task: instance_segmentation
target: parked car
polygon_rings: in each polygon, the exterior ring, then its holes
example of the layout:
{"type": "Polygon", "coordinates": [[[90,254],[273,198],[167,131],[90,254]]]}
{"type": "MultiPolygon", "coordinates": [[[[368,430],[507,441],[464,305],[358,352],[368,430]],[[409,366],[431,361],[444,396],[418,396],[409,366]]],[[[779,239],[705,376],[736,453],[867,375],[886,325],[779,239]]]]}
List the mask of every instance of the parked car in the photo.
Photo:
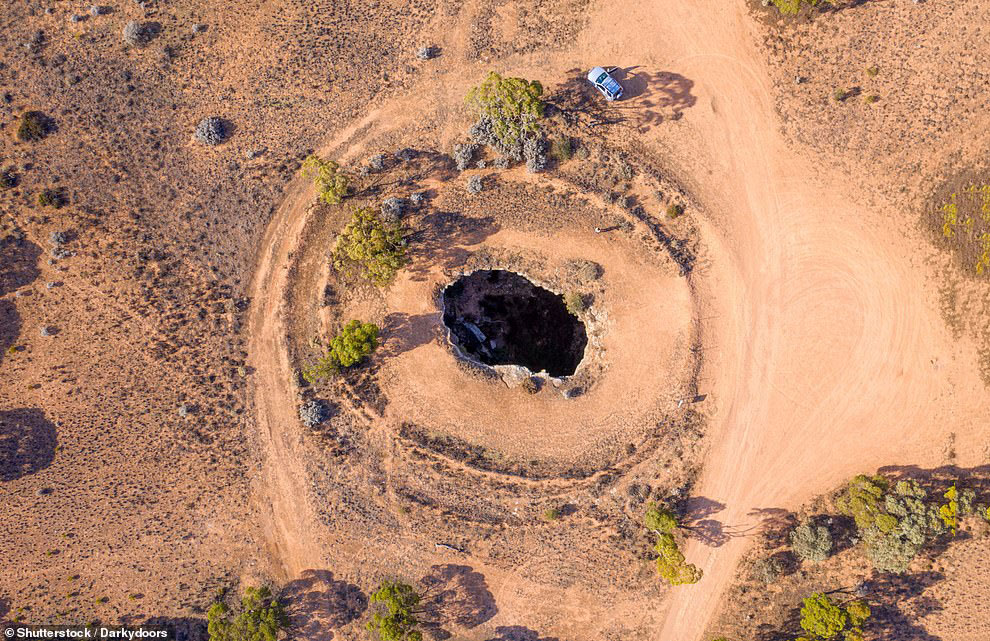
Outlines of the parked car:
{"type": "Polygon", "coordinates": [[[603,67],[594,67],[588,74],[587,78],[603,95],[608,101],[612,101],[620,99],[623,92],[622,87],[603,67]]]}

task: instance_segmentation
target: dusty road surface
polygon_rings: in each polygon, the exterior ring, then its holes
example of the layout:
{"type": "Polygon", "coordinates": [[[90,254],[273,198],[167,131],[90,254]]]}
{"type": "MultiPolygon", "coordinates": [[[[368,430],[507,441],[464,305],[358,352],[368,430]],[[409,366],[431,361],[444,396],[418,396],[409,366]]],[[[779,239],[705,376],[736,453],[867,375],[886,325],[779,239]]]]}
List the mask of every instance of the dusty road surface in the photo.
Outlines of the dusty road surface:
{"type": "MultiPolygon", "coordinates": [[[[913,258],[916,246],[893,225],[883,226],[884,209],[867,211],[849,179],[788,145],[780,135],[754,25],[742,0],[651,1],[614,0],[599,4],[584,33],[569,52],[520,61],[515,73],[537,72],[548,85],[574,67],[609,63],[627,68],[642,87],[617,106],[633,122],[643,143],[674,155],[678,168],[711,215],[700,223],[711,263],[696,275],[714,295],[704,329],[709,364],[705,384],[716,409],[711,433],[713,445],[694,495],[707,500],[729,539],[717,547],[691,540],[686,556],[706,573],[700,584],[676,589],[664,606],[668,614],[656,638],[667,641],[700,639],[760,522],[760,510],[795,507],[857,473],[893,463],[933,464],[947,434],[990,410],[971,361],[959,355],[934,308],[921,261],[913,258]],[[676,99],[687,108],[675,126],[651,112],[676,99]],[[652,72],[661,71],[679,76],[681,85],[673,90],[652,72]]],[[[305,504],[305,475],[280,424],[294,420],[295,409],[279,318],[285,275],[281,268],[304,219],[308,193],[300,187],[290,192],[269,231],[255,279],[251,332],[258,417],[269,448],[268,488],[275,546],[289,575],[321,564],[312,513],[305,504]]],[[[480,78],[481,68],[470,67],[463,74],[480,78]]]]}
{"type": "Polygon", "coordinates": [[[838,174],[789,149],[780,136],[753,24],[743,2],[661,0],[653,3],[607,2],[581,46],[585,65],[604,58],[620,65],[662,66],[691,80],[697,103],[684,114],[689,131],[682,143],[698,145],[700,161],[688,166],[706,202],[716,213],[709,239],[714,262],[708,274],[718,317],[708,322],[708,344],[716,346],[711,384],[718,407],[712,450],[694,494],[724,506],[711,517],[722,523],[729,540],[718,548],[691,541],[685,555],[706,572],[700,584],[673,591],[665,624],[657,638],[666,641],[699,640],[733,574],[763,508],[793,508],[852,475],[891,463],[934,462],[951,426],[943,418],[978,415],[986,410],[985,395],[969,362],[948,364],[955,350],[926,293],[924,271],[910,260],[915,248],[892,227],[879,226],[838,174]],[[951,396],[951,380],[968,381],[958,393],[970,406],[949,408],[939,399],[951,396]]]}

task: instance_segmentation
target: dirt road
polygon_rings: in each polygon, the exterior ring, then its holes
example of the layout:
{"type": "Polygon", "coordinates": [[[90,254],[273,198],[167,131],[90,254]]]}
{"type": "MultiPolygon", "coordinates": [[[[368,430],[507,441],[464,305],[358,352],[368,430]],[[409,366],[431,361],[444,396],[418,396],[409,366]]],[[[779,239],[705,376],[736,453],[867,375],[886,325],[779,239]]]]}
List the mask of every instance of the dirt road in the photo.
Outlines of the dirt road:
{"type": "MultiPolygon", "coordinates": [[[[743,2],[716,0],[633,2],[608,2],[591,22],[599,26],[580,44],[586,65],[605,59],[619,65],[660,66],[692,80],[696,104],[685,112],[684,144],[696,144],[700,153],[689,169],[714,215],[705,240],[712,249],[713,266],[703,277],[715,295],[716,318],[707,324],[707,344],[716,346],[710,382],[718,409],[711,451],[695,494],[725,505],[714,516],[730,535],[750,532],[760,522],[755,509],[795,506],[854,474],[886,464],[934,462],[950,428],[937,397],[950,395],[950,380],[975,380],[970,363],[949,363],[955,350],[924,290],[925,273],[910,260],[915,248],[891,226],[884,229],[875,213],[861,209],[843,177],[791,150],[780,137],[754,29],[743,2]],[[945,370],[960,367],[959,377],[945,370]]],[[[719,548],[690,541],[685,554],[706,571],[701,583],[675,591],[659,639],[666,641],[699,640],[731,578],[749,539],[736,535],[719,548]]],[[[976,416],[983,394],[973,386],[969,410],[976,416]]],[[[646,134],[660,140],[661,128],[646,134]]]]}

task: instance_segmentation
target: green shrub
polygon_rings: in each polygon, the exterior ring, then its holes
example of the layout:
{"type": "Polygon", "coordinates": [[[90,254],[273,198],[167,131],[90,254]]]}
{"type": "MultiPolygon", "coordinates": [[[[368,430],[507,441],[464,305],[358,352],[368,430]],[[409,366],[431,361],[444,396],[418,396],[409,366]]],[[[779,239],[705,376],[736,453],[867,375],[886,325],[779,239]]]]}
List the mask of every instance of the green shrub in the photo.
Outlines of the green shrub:
{"type": "Polygon", "coordinates": [[[565,300],[566,307],[569,313],[575,316],[580,316],[587,308],[585,297],[581,294],[577,292],[572,292],[566,295],[565,300]]]}
{"type": "Polygon", "coordinates": [[[684,211],[684,206],[679,203],[672,203],[667,206],[666,210],[666,214],[667,218],[671,219],[675,219],[683,215],[684,211]]]}
{"type": "Polygon", "coordinates": [[[338,237],[333,252],[333,262],[336,268],[345,271],[354,267],[366,278],[378,286],[384,286],[391,282],[401,267],[406,264],[406,244],[402,227],[397,223],[385,223],[372,208],[360,208],[355,210],[349,223],[338,237]]]}
{"type": "Polygon", "coordinates": [[[315,155],[311,154],[304,161],[302,165],[302,175],[307,178],[312,178],[317,188],[319,200],[327,204],[339,204],[346,195],[349,182],[347,177],[340,169],[336,162],[322,159],[315,155]]]}
{"type": "Polygon", "coordinates": [[[560,509],[556,508],[549,508],[543,512],[542,515],[543,520],[549,522],[558,520],[562,514],[560,509]]]}
{"type": "Polygon", "coordinates": [[[846,100],[850,94],[848,90],[844,88],[836,88],[833,93],[833,99],[837,102],[841,102],[846,100]]]}
{"type": "Polygon", "coordinates": [[[540,98],[543,92],[542,86],[539,82],[513,77],[505,78],[492,70],[480,85],[471,89],[466,98],[467,105],[481,118],[490,121],[494,135],[505,148],[515,147],[527,133],[536,133],[539,128],[537,121],[544,115],[545,105],[540,98]]]}
{"type": "Polygon", "coordinates": [[[752,577],[757,580],[767,585],[774,584],[784,571],[781,562],[775,557],[767,557],[756,561],[753,566],[752,571],[752,577]]]}
{"type": "Polygon", "coordinates": [[[832,537],[828,529],[822,526],[815,526],[810,523],[805,522],[796,527],[790,534],[791,545],[793,553],[803,560],[814,562],[824,561],[829,556],[833,546],[832,537]]]}
{"type": "Polygon", "coordinates": [[[563,163],[570,159],[574,153],[574,147],[572,139],[566,136],[559,136],[552,139],[550,147],[550,156],[554,158],[558,163],[563,163]]]}
{"type": "Polygon", "coordinates": [[[952,193],[948,202],[943,203],[940,208],[942,236],[950,245],[961,261],[972,265],[976,274],[981,275],[990,268],[990,182],[984,182],[969,184],[962,192],[952,193]]]}
{"type": "Polygon", "coordinates": [[[39,206],[50,207],[58,209],[67,204],[67,199],[63,193],[63,192],[57,189],[45,189],[38,194],[37,202],[39,206]]]}
{"type": "Polygon", "coordinates": [[[869,95],[864,96],[864,102],[867,104],[872,104],[876,103],[879,99],[878,95],[873,94],[869,94],[869,95]]]}
{"type": "Polygon", "coordinates": [[[310,383],[314,383],[318,380],[334,375],[339,374],[342,370],[360,363],[377,349],[379,329],[376,325],[355,320],[350,320],[338,334],[331,339],[329,348],[326,354],[318,360],[316,364],[303,371],[303,378],[310,383]]]}
{"type": "Polygon", "coordinates": [[[51,132],[53,125],[51,119],[43,113],[39,111],[28,111],[23,114],[17,130],[17,138],[22,141],[29,142],[41,140],[51,132]]]}
{"type": "Polygon", "coordinates": [[[871,66],[866,69],[866,73],[869,77],[873,78],[877,76],[879,73],[879,68],[876,66],[871,66]]]}
{"type": "Polygon", "coordinates": [[[371,620],[366,623],[366,629],[370,632],[375,633],[381,641],[422,641],[423,635],[419,628],[421,624],[418,616],[423,612],[419,607],[421,597],[412,586],[399,582],[386,581],[369,597],[374,610],[371,620]]]}
{"type": "Polygon", "coordinates": [[[816,7],[823,3],[831,3],[831,0],[769,0],[778,9],[781,14],[788,15],[794,15],[798,13],[802,6],[816,7]]]}
{"type": "Polygon", "coordinates": [[[289,621],[283,605],[272,593],[266,585],[260,588],[247,587],[242,598],[240,612],[232,616],[230,608],[222,602],[216,602],[207,610],[209,641],[277,641],[279,632],[288,627],[289,621]]]}

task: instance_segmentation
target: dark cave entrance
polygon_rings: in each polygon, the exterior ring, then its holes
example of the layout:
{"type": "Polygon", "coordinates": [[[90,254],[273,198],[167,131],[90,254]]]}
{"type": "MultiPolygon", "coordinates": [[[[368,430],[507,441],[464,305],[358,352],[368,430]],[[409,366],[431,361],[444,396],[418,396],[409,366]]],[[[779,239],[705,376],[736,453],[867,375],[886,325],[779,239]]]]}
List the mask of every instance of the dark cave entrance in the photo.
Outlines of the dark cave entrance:
{"type": "Polygon", "coordinates": [[[535,373],[546,371],[551,377],[572,376],[583,357],[588,340],[584,324],[568,311],[563,297],[536,285],[518,274],[503,270],[481,270],[461,277],[445,288],[443,296],[443,323],[450,330],[452,342],[466,355],[488,365],[521,365],[535,373]]]}

